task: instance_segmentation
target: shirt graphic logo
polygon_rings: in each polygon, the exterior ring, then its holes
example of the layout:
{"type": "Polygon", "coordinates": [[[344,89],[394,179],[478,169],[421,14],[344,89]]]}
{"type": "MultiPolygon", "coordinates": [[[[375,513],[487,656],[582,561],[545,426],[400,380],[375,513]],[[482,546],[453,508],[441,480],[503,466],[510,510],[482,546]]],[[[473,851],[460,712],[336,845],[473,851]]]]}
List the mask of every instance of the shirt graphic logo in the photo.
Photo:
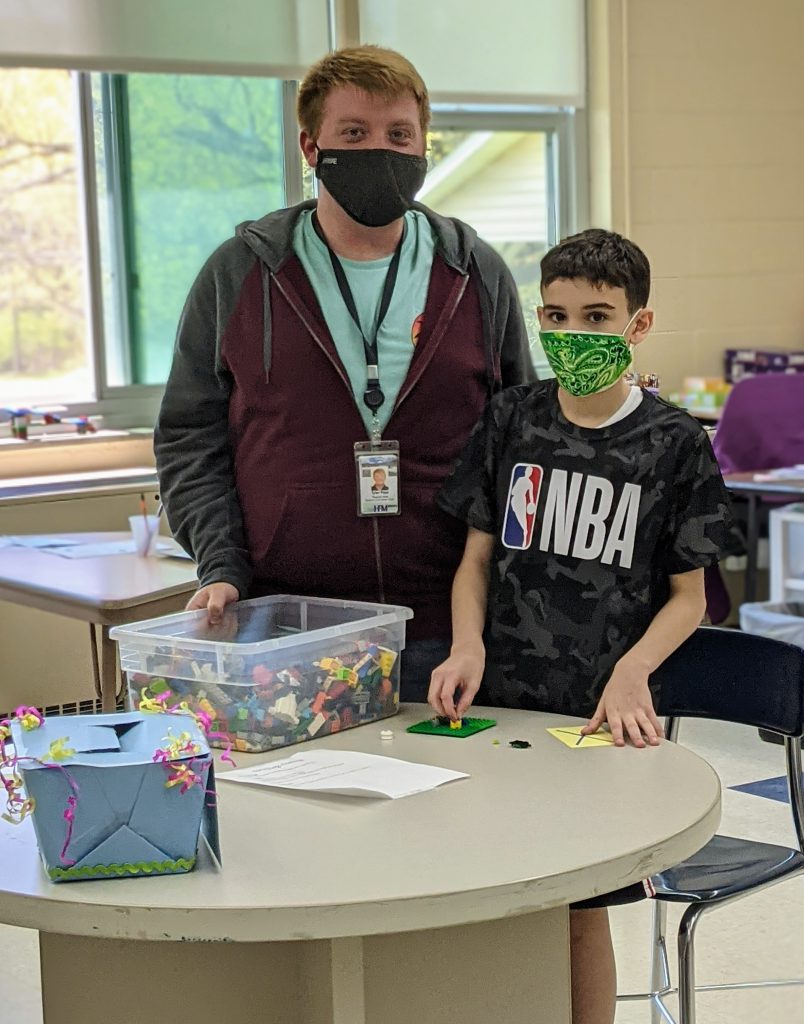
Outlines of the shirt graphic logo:
{"type": "Polygon", "coordinates": [[[536,522],[536,513],[543,472],[542,467],[531,464],[518,463],[513,468],[507,501],[502,534],[503,545],[511,549],[526,550],[531,546],[536,522]]]}
{"type": "Polygon", "coordinates": [[[414,348],[418,343],[424,320],[424,313],[420,313],[413,321],[411,329],[411,340],[414,348]]]}

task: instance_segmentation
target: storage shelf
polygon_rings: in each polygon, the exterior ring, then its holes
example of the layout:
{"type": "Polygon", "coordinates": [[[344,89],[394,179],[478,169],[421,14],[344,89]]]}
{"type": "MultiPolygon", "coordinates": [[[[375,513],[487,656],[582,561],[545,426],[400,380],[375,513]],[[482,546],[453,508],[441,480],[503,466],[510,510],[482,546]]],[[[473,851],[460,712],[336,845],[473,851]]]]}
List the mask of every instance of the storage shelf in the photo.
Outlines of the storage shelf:
{"type": "Polygon", "coordinates": [[[769,523],[770,598],[772,602],[799,601],[804,593],[804,507],[800,504],[771,510],[769,523]]]}

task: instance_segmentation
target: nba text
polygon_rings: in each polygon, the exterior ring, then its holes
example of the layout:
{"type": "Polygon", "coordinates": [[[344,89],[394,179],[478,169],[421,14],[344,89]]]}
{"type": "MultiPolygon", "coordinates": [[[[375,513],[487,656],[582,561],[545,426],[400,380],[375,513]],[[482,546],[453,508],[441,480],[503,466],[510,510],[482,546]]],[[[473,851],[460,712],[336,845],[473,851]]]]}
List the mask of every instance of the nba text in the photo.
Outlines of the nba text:
{"type": "MultiPolygon", "coordinates": [[[[597,560],[610,566],[617,559],[621,568],[631,568],[637,527],[641,489],[638,485],[626,483],[617,497],[610,481],[605,478],[553,469],[549,479],[539,534],[539,550],[586,560],[597,560]]],[[[530,547],[536,530],[537,503],[542,484],[542,468],[518,463],[512,474],[502,538],[504,546],[523,550],[530,547]]]]}

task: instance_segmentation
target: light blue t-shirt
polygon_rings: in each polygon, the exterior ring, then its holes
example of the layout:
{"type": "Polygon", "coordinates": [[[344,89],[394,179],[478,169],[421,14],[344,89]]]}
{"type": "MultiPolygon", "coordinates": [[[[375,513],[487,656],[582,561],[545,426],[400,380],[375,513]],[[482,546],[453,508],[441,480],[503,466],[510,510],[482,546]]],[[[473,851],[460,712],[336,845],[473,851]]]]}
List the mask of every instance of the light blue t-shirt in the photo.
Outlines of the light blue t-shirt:
{"type": "MultiPolygon", "coordinates": [[[[380,430],[385,429],[408,371],[418,337],[426,301],[435,244],[432,230],[426,216],[417,210],[405,213],[406,226],[395,289],[377,339],[380,382],[386,400],[378,412],[380,430]]],[[[340,292],[327,248],[315,232],[310,209],[301,213],[294,230],[293,247],[302,264],[315,293],[352,387],[358,407],[370,435],[373,416],[362,400],[367,384],[367,365],[363,341],[340,292]]],[[[370,342],[374,334],[386,275],[392,255],[378,260],[357,261],[340,258],[366,338],[370,342]]]]}

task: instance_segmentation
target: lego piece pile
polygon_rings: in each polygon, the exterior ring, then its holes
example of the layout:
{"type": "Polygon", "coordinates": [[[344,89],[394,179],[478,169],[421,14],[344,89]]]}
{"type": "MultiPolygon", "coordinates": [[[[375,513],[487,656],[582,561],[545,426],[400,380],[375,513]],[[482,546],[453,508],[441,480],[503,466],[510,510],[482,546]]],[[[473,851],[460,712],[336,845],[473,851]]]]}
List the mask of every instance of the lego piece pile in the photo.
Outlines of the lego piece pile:
{"type": "Polygon", "coordinates": [[[250,668],[251,684],[229,683],[218,675],[215,665],[188,658],[184,663],[174,649],[166,660],[157,654],[149,658],[148,673],[130,673],[128,682],[134,709],[143,697],[163,699],[168,707],[185,701],[191,710],[204,712],[213,720],[209,738],[212,746],[231,747],[240,752],[262,752],[380,719],[396,713],[399,696],[398,652],[375,643],[359,641],[336,654],[274,670],[259,661],[250,668]]]}

